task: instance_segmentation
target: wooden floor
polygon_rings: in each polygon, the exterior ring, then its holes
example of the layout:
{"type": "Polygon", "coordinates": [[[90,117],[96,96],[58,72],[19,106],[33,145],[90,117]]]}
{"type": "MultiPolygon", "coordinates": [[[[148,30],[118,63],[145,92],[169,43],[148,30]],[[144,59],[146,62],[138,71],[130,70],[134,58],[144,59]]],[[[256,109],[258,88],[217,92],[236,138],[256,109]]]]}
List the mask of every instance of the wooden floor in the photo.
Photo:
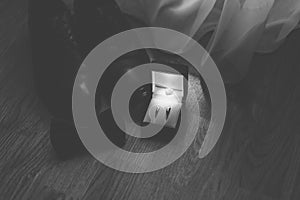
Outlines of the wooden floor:
{"type": "Polygon", "coordinates": [[[226,124],[220,140],[212,152],[202,160],[197,157],[196,143],[178,160],[170,166],[155,172],[144,174],[129,174],[116,171],[104,166],[89,155],[84,155],[70,160],[62,161],[57,158],[52,149],[49,139],[49,116],[39,101],[33,88],[31,70],[31,65],[27,27],[26,0],[1,0],[0,5],[0,200],[19,199],[92,199],[107,200],[111,199],[122,200],[157,200],[163,199],[206,200],[300,200],[300,65],[300,32],[293,33],[279,51],[271,55],[261,56],[257,55],[253,61],[251,69],[245,81],[237,86],[228,88],[228,110],[226,124]]]}

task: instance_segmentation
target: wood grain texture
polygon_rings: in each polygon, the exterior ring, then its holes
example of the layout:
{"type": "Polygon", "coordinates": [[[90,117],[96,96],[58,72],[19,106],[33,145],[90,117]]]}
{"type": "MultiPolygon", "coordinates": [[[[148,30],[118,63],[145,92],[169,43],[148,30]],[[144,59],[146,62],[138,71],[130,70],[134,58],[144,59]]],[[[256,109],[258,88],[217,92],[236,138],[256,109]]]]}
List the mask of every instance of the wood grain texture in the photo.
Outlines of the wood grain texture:
{"type": "MultiPolygon", "coordinates": [[[[300,32],[293,33],[282,47],[275,54],[265,55],[256,55],[254,59],[248,76],[243,82],[236,86],[228,88],[228,109],[227,118],[224,130],[218,143],[212,152],[205,159],[197,159],[197,153],[207,125],[205,120],[199,130],[199,137],[184,155],[173,164],[159,171],[143,174],[129,174],[116,171],[104,166],[89,155],[84,155],[74,159],[63,161],[58,159],[52,149],[49,139],[49,116],[37,98],[32,82],[30,52],[27,30],[27,11],[26,0],[1,0],[0,5],[0,200],[15,199],[93,199],[106,200],[110,199],[151,200],[155,199],[216,200],[300,200],[300,138],[299,134],[300,126],[300,32]]],[[[129,144],[134,148],[145,148],[143,144],[134,141],[129,144]]]]}

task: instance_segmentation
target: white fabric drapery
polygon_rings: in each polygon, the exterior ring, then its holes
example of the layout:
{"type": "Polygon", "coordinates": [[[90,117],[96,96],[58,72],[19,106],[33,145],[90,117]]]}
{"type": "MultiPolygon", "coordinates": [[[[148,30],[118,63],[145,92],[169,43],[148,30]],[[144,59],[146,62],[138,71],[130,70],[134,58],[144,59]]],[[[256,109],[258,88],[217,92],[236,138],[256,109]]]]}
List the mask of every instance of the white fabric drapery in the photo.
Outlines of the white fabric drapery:
{"type": "Polygon", "coordinates": [[[218,66],[223,76],[225,82],[238,82],[246,73],[252,56],[254,52],[266,53],[271,52],[278,48],[291,31],[298,27],[300,16],[300,0],[116,0],[119,6],[122,11],[139,19],[149,26],[169,28],[183,33],[197,40],[208,32],[213,31],[213,35],[210,40],[208,46],[205,47],[214,59],[218,66]]]}

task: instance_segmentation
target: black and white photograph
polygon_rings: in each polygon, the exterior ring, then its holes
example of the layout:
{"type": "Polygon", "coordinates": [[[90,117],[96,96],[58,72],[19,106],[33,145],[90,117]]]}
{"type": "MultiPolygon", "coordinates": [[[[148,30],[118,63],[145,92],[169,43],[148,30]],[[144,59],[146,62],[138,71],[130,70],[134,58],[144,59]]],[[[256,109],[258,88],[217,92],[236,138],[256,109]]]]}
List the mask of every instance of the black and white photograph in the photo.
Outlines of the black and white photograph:
{"type": "Polygon", "coordinates": [[[0,200],[300,200],[300,0],[0,0],[0,200]]]}

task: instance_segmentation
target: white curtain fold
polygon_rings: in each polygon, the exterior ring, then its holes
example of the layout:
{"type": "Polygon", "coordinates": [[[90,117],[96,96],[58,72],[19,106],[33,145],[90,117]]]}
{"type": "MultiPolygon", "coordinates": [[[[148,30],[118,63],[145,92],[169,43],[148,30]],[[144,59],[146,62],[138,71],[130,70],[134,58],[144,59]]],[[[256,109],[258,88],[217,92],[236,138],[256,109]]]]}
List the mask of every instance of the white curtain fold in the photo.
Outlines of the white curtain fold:
{"type": "Polygon", "coordinates": [[[137,18],[145,23],[150,26],[168,28],[179,31],[187,35],[192,36],[197,32],[199,28],[210,12],[213,8],[216,0],[115,0],[118,4],[122,11],[137,18]]]}
{"type": "Polygon", "coordinates": [[[238,0],[225,0],[223,10],[217,27],[216,28],[215,33],[207,49],[217,64],[223,76],[223,79],[227,82],[236,82],[243,78],[247,71],[252,55],[256,48],[257,44],[263,33],[268,14],[273,6],[274,0],[247,0],[242,3],[238,0]]]}
{"type": "MultiPolygon", "coordinates": [[[[250,61],[254,52],[264,53],[268,53],[277,49],[292,30],[299,28],[300,10],[300,0],[201,0],[116,0],[119,6],[122,11],[139,19],[149,26],[169,28],[183,33],[198,40],[208,32],[212,31],[214,32],[206,49],[211,55],[217,64],[223,76],[225,82],[230,83],[239,81],[247,72],[250,61]]],[[[175,43],[170,37],[169,41],[171,45],[175,43]]],[[[153,36],[154,42],[158,36],[153,36]]]]}
{"type": "Polygon", "coordinates": [[[290,32],[299,27],[300,11],[300,0],[275,0],[274,6],[270,12],[266,25],[265,30],[263,36],[260,40],[260,44],[257,48],[258,52],[266,53],[274,51],[280,44],[286,38],[290,32]]]}

